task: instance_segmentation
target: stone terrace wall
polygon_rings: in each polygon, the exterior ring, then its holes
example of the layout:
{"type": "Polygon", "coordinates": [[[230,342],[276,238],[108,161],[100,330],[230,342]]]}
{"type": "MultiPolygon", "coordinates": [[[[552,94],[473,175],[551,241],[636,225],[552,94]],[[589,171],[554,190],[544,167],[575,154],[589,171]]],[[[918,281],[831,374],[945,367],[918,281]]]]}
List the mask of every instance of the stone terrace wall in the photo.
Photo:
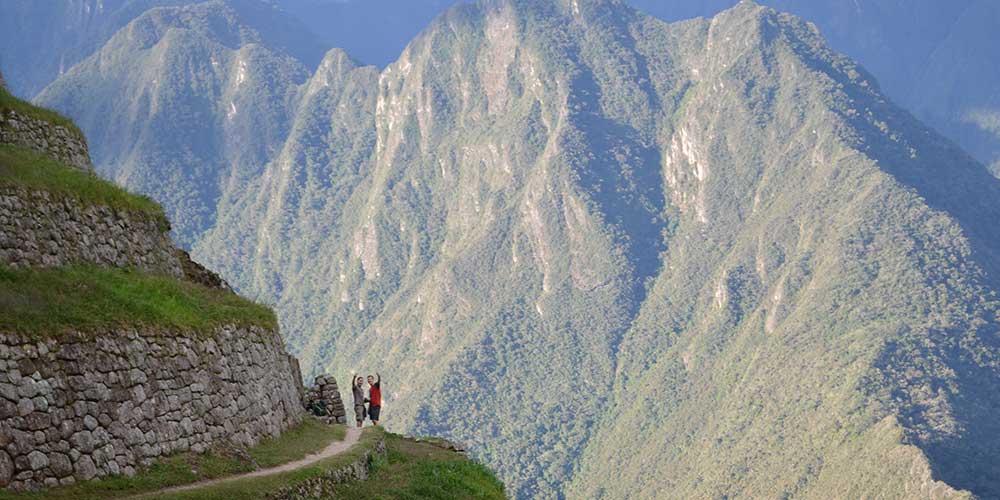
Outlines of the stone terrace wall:
{"type": "Polygon", "coordinates": [[[249,446],[268,436],[275,436],[302,420],[303,413],[296,381],[279,334],[258,328],[220,328],[211,336],[202,339],[135,331],[114,331],[90,340],[74,336],[61,340],[36,341],[0,333],[0,486],[18,490],[70,483],[108,475],[133,474],[138,467],[166,454],[187,450],[202,452],[219,439],[249,446]]]}
{"type": "Polygon", "coordinates": [[[52,157],[78,169],[93,173],[95,168],[91,162],[85,138],[65,127],[17,113],[11,110],[0,111],[0,143],[17,145],[52,157]]]}
{"type": "Polygon", "coordinates": [[[380,437],[371,448],[365,449],[355,461],[341,467],[329,470],[317,477],[311,478],[293,485],[281,488],[274,492],[267,494],[265,498],[272,500],[304,500],[337,498],[337,486],[347,482],[362,481],[367,480],[375,465],[376,460],[386,458],[387,450],[384,437],[380,437]]]}
{"type": "Polygon", "coordinates": [[[40,266],[53,267],[78,262],[86,262],[109,267],[135,267],[151,272],[179,277],[185,276],[169,234],[156,221],[141,214],[118,211],[102,206],[85,205],[71,199],[61,199],[47,192],[37,191],[30,192],[21,188],[0,187],[0,263],[16,267],[40,266]]]}

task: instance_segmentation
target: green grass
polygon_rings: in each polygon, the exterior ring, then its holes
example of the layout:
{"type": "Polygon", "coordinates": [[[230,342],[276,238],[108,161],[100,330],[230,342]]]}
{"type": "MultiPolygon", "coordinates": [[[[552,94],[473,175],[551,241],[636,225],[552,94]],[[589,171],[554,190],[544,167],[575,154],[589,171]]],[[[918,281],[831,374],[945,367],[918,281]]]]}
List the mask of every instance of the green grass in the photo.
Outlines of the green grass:
{"type": "Polygon", "coordinates": [[[169,223],[161,206],[146,196],[133,194],[109,182],[66,165],[49,157],[18,147],[7,145],[0,145],[0,186],[16,186],[45,191],[60,197],[72,197],[86,204],[103,205],[116,209],[144,214],[159,222],[164,230],[169,229],[169,223]]]}
{"type": "Polygon", "coordinates": [[[0,111],[13,111],[19,114],[23,115],[64,127],[82,138],[84,135],[80,129],[69,119],[54,111],[36,106],[26,101],[20,99],[12,95],[7,89],[0,87],[0,111]]]}
{"type": "Polygon", "coordinates": [[[244,500],[265,498],[278,489],[316,477],[329,470],[347,465],[355,461],[367,450],[372,448],[380,437],[386,438],[387,458],[376,462],[376,468],[368,480],[340,485],[335,489],[334,498],[425,499],[457,499],[462,498],[505,499],[503,485],[483,466],[472,462],[462,455],[442,449],[429,443],[419,443],[391,434],[386,434],[379,428],[370,427],[365,429],[357,445],[347,452],[298,470],[273,476],[248,479],[170,495],[157,496],[158,499],[182,500],[220,500],[237,498],[244,500]]]}
{"type": "Polygon", "coordinates": [[[336,489],[336,498],[373,499],[505,499],[504,487],[490,470],[460,454],[443,449],[430,442],[418,442],[388,433],[386,437],[387,459],[377,464],[377,468],[367,481],[343,484],[336,489]]]}
{"type": "Polygon", "coordinates": [[[345,452],[296,470],[270,476],[251,478],[219,484],[195,490],[148,497],[163,500],[171,499],[204,500],[223,500],[238,499],[242,500],[263,499],[278,489],[296,484],[322,475],[328,471],[348,465],[359,459],[365,451],[373,448],[384,432],[378,428],[370,427],[365,429],[358,442],[349,450],[345,452]]]}
{"type": "MultiPolygon", "coordinates": [[[[0,490],[0,500],[92,500],[127,497],[164,488],[251,471],[258,467],[244,456],[220,448],[205,454],[183,453],[171,456],[144,470],[132,478],[122,476],[81,483],[68,487],[51,489],[39,492],[19,493],[0,490]]],[[[331,442],[342,440],[347,432],[344,426],[329,426],[310,418],[276,439],[265,441],[247,451],[260,468],[270,467],[296,460],[325,447],[331,442]]]]}
{"type": "Polygon", "coordinates": [[[270,329],[278,328],[273,311],[230,292],[211,288],[165,276],[152,275],[129,269],[106,269],[93,266],[75,266],[51,269],[15,269],[0,265],[0,331],[21,334],[34,337],[57,336],[70,331],[94,333],[117,327],[150,327],[180,333],[209,333],[223,325],[258,326],[270,329]]]}
{"type": "Polygon", "coordinates": [[[309,418],[301,425],[288,431],[279,438],[265,441],[250,450],[250,455],[260,468],[267,468],[290,462],[320,451],[333,441],[342,441],[346,435],[346,426],[329,426],[315,419],[309,418]]]}

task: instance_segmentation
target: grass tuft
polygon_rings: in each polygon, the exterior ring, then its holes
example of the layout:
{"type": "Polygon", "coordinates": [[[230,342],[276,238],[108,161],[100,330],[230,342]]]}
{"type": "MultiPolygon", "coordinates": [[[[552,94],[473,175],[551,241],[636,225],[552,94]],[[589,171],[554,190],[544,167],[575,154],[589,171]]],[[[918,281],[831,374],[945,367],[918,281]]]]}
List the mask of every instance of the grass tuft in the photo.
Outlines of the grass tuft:
{"type": "MultiPolygon", "coordinates": [[[[204,500],[259,499],[268,498],[280,489],[300,483],[353,463],[375,446],[379,439],[385,438],[388,456],[376,458],[368,480],[336,486],[334,498],[387,499],[505,499],[504,487],[488,469],[460,454],[446,450],[428,442],[417,442],[397,435],[385,433],[381,428],[369,427],[364,430],[357,444],[348,451],[299,469],[270,476],[248,478],[166,495],[150,494],[162,488],[245,472],[253,469],[252,462],[217,454],[196,455],[182,454],[164,460],[132,478],[117,477],[34,493],[17,494],[0,490],[0,500],[34,500],[43,498],[57,500],[88,500],[119,498],[151,493],[141,498],[204,500]]],[[[329,427],[314,419],[308,419],[303,425],[286,433],[276,440],[265,442],[249,450],[249,455],[261,467],[269,467],[295,460],[324,447],[334,440],[342,440],[347,432],[344,426],[329,427]]]]}
{"type": "Polygon", "coordinates": [[[269,329],[277,329],[277,322],[272,310],[228,291],[213,289],[167,276],[152,275],[129,269],[108,269],[82,265],[62,268],[42,269],[38,268],[16,269],[0,265],[0,332],[15,333],[33,337],[57,336],[73,331],[89,334],[107,331],[114,328],[139,328],[148,327],[180,333],[209,333],[224,325],[257,326],[269,329]]]}

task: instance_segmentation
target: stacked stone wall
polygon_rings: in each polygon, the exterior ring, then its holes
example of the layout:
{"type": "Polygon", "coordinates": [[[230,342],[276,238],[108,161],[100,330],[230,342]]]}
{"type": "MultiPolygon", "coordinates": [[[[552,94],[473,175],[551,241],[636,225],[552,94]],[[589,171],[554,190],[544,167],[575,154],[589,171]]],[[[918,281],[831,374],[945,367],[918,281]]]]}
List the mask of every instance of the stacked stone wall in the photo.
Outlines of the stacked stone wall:
{"type": "Polygon", "coordinates": [[[316,416],[328,417],[332,423],[347,424],[346,413],[335,377],[331,375],[322,375],[315,378],[314,385],[304,390],[304,406],[316,416]]]}
{"type": "Polygon", "coordinates": [[[367,480],[375,467],[377,461],[384,460],[387,454],[385,439],[381,436],[371,448],[365,449],[356,460],[347,465],[329,470],[320,476],[308,479],[294,485],[282,488],[266,496],[270,500],[304,500],[337,498],[337,486],[347,482],[362,481],[367,480]]]}
{"type": "Polygon", "coordinates": [[[258,328],[224,327],[207,337],[175,336],[136,330],[115,331],[93,338],[71,335],[64,339],[33,340],[15,335],[0,334],[0,487],[23,490],[120,474],[132,475],[141,466],[169,454],[183,451],[204,452],[215,442],[226,441],[249,447],[267,437],[275,436],[301,421],[304,413],[293,369],[278,333],[258,328]]]}
{"type": "Polygon", "coordinates": [[[115,210],[105,206],[86,205],[72,198],[63,198],[44,191],[31,191],[18,187],[1,187],[0,192],[0,263],[15,267],[53,267],[76,263],[90,263],[108,267],[135,267],[148,272],[184,277],[182,266],[168,232],[160,226],[162,222],[144,214],[115,210]]]}
{"type": "Polygon", "coordinates": [[[0,115],[0,143],[20,146],[50,156],[71,166],[87,172],[94,173],[94,168],[90,158],[85,138],[77,132],[68,128],[18,113],[12,110],[1,110],[0,115]]]}

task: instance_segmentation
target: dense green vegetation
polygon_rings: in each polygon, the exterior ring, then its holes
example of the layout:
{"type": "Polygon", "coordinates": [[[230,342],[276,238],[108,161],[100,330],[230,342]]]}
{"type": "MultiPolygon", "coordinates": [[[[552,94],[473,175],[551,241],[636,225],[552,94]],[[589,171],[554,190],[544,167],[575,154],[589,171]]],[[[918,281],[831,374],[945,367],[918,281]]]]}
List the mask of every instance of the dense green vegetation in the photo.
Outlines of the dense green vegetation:
{"type": "Polygon", "coordinates": [[[45,155],[11,145],[0,145],[0,185],[16,186],[34,190],[44,191],[58,197],[67,197],[79,200],[88,205],[104,205],[115,209],[141,213],[158,221],[166,231],[170,225],[160,205],[145,196],[133,194],[111,183],[75,168],[66,165],[45,155]]]}
{"type": "Polygon", "coordinates": [[[86,333],[104,331],[113,328],[148,328],[168,330],[175,332],[210,333],[217,327],[225,325],[258,326],[270,329],[278,328],[272,310],[227,291],[215,289],[165,276],[151,275],[134,270],[97,268],[93,266],[79,266],[49,269],[14,269],[0,265],[0,331],[36,336],[56,336],[73,331],[86,333]]]}
{"type": "Polygon", "coordinates": [[[95,166],[103,177],[122,181],[129,190],[150,195],[166,207],[179,246],[190,248],[196,237],[214,224],[216,205],[248,187],[247,183],[258,177],[267,160],[290,130],[288,115],[297,109],[294,95],[322,54],[309,42],[310,37],[271,5],[260,2],[234,2],[213,1],[147,11],[114,36],[104,46],[42,92],[35,100],[73,117],[86,132],[95,166]],[[73,96],[64,100],[54,95],[73,96]]]}
{"type": "Polygon", "coordinates": [[[8,110],[43,121],[64,127],[83,138],[83,134],[79,129],[72,121],[60,114],[49,109],[36,106],[16,97],[10,93],[8,89],[0,86],[0,113],[8,110]]]}
{"type": "MultiPolygon", "coordinates": [[[[667,25],[610,1],[490,1],[454,8],[436,21],[381,75],[334,50],[312,76],[263,48],[224,50],[197,16],[147,40],[119,36],[42,96],[95,130],[112,171],[163,201],[185,224],[179,231],[200,258],[244,292],[278,306],[284,332],[310,372],[345,373],[358,366],[385,374],[388,426],[457,439],[495,469],[515,498],[716,498],[931,497],[999,496],[1000,371],[996,290],[1000,284],[1000,185],[979,164],[886,100],[863,68],[827,49],[815,30],[798,19],[745,2],[713,19],[667,25]],[[155,98],[165,115],[141,112],[146,93],[126,91],[163,74],[155,98]],[[156,130],[134,142],[120,140],[130,129],[156,130]],[[184,143],[180,157],[154,154],[184,143]],[[102,70],[99,61],[115,61],[121,71],[102,70]],[[239,61],[249,62],[240,85],[239,61]]],[[[211,493],[219,497],[243,494],[242,486],[211,493]]]]}
{"type": "Polygon", "coordinates": [[[33,500],[37,499],[64,500],[93,500],[129,497],[170,487],[247,472],[260,468],[270,467],[293,461],[320,450],[336,440],[343,440],[346,430],[343,426],[328,426],[315,419],[307,419],[299,426],[288,431],[278,438],[267,440],[247,450],[235,448],[217,447],[204,454],[180,453],[161,460],[131,477],[120,476],[85,482],[67,487],[61,487],[33,493],[14,493],[0,490],[0,500],[33,500]]]}

